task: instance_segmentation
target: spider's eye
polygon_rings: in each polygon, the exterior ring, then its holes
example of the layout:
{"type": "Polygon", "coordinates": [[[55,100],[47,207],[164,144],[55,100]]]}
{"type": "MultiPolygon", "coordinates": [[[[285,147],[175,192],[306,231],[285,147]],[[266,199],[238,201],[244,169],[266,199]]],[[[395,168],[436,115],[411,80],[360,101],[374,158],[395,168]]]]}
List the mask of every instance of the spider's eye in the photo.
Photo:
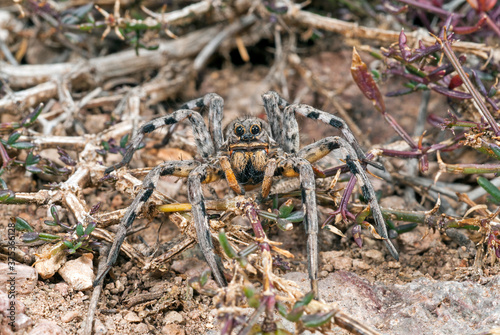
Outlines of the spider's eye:
{"type": "Polygon", "coordinates": [[[234,132],[237,136],[242,136],[245,132],[245,131],[242,125],[239,125],[235,127],[234,132]]]}
{"type": "Polygon", "coordinates": [[[261,129],[259,125],[256,124],[252,126],[251,129],[251,133],[255,135],[259,133],[261,129]]]}

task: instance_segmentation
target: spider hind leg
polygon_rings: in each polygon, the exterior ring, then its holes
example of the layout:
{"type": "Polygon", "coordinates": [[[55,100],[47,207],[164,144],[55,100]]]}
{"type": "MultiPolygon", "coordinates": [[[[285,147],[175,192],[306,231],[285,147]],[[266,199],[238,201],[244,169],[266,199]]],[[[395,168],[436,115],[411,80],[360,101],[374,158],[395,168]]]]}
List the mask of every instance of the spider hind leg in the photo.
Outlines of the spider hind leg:
{"type": "Polygon", "coordinates": [[[94,282],[94,286],[98,285],[109,271],[118,258],[119,252],[129,229],[136,217],[142,212],[145,205],[152,195],[157,186],[160,176],[169,175],[173,175],[179,177],[187,177],[191,171],[195,169],[200,163],[196,161],[173,161],[171,162],[165,162],[152,169],[144,179],[142,188],[137,195],[121,220],[114,240],[111,248],[109,252],[104,271],[99,273],[94,282]]]}

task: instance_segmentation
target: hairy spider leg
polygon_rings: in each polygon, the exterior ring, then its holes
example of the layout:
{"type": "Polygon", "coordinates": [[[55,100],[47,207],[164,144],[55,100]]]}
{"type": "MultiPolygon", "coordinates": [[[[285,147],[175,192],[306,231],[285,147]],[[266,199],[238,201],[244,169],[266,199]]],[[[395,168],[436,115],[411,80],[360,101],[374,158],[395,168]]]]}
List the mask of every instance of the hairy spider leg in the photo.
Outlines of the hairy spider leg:
{"type": "Polygon", "coordinates": [[[202,116],[198,112],[188,109],[183,109],[174,112],[168,115],[157,118],[150,121],[141,126],[134,135],[122,161],[105,170],[105,174],[108,174],[117,169],[128,164],[131,160],[134,153],[141,143],[145,135],[152,132],[161,127],[174,124],[188,118],[192,125],[195,140],[199,153],[204,160],[207,160],[215,155],[215,148],[202,116]]]}
{"type": "Polygon", "coordinates": [[[299,157],[294,157],[283,160],[278,163],[277,172],[286,177],[293,177],[299,175],[301,186],[301,192],[304,214],[304,224],[307,237],[308,271],[312,290],[313,290],[315,297],[319,297],[318,284],[318,243],[317,236],[319,231],[315,187],[315,178],[312,166],[307,160],[299,157]]]}
{"type": "Polygon", "coordinates": [[[215,150],[218,151],[220,150],[224,142],[222,125],[223,114],[224,100],[218,94],[214,93],[207,93],[204,97],[192,100],[188,102],[181,106],[181,109],[187,109],[196,110],[201,109],[208,106],[209,110],[209,129],[213,139],[215,146],[215,150]]]}
{"type": "Polygon", "coordinates": [[[342,138],[336,136],[326,138],[318,141],[303,148],[298,152],[298,156],[305,159],[311,163],[313,163],[324,157],[333,150],[340,148],[343,154],[346,158],[346,163],[350,170],[356,178],[364,197],[370,206],[375,223],[375,227],[379,235],[384,238],[384,242],[391,255],[397,260],[399,260],[399,254],[388,237],[385,222],[372,185],[367,175],[359,161],[353,148],[342,138]]]}
{"type": "Polygon", "coordinates": [[[240,195],[244,195],[245,191],[238,181],[236,177],[229,161],[229,158],[226,156],[222,156],[220,157],[219,158],[219,162],[221,167],[224,172],[226,179],[227,182],[230,187],[236,194],[240,195]]]}
{"type": "Polygon", "coordinates": [[[285,107],[288,103],[283,99],[274,91],[270,91],[262,95],[264,106],[267,116],[268,122],[271,128],[272,134],[273,139],[277,142],[280,147],[284,147],[283,139],[282,134],[283,128],[282,113],[280,109],[285,107]]]}
{"type": "Polygon", "coordinates": [[[293,122],[289,116],[287,117],[286,107],[290,109],[288,113],[292,111],[315,120],[319,120],[336,128],[341,130],[343,135],[356,152],[359,159],[365,160],[366,156],[347,124],[340,118],[336,116],[305,104],[289,104],[274,91],[270,91],[263,95],[264,104],[270,123],[274,120],[282,121],[278,125],[272,126],[273,136],[281,139],[279,142],[283,148],[289,147],[291,151],[294,147],[298,152],[298,147],[299,141],[298,134],[286,130],[291,128],[286,128],[284,123],[289,122],[293,122]],[[285,109],[285,114],[281,116],[281,109],[285,109]]]}
{"type": "Polygon", "coordinates": [[[98,275],[94,282],[94,286],[98,285],[109,271],[116,260],[119,254],[120,249],[126,236],[128,228],[130,227],[135,219],[141,212],[144,206],[151,196],[157,186],[160,176],[171,175],[179,177],[188,177],[191,171],[192,171],[202,163],[195,161],[168,161],[170,162],[165,162],[152,169],[144,179],[142,188],[139,192],[136,197],[128,208],[120,223],[117,233],[107,259],[105,269],[100,273],[98,275]]]}
{"type": "Polygon", "coordinates": [[[214,278],[220,287],[224,287],[227,286],[227,282],[224,276],[223,267],[220,259],[215,255],[206,210],[204,198],[202,191],[201,183],[211,182],[210,175],[219,175],[218,171],[214,169],[207,164],[203,164],[195,168],[190,174],[188,178],[188,193],[189,201],[192,206],[192,214],[194,221],[199,244],[203,254],[213,273],[214,278]]]}
{"type": "Polygon", "coordinates": [[[267,196],[269,195],[272,184],[273,179],[277,166],[276,161],[277,160],[273,158],[268,160],[266,168],[264,172],[264,177],[262,183],[261,190],[261,194],[263,199],[268,197],[267,196]]]}

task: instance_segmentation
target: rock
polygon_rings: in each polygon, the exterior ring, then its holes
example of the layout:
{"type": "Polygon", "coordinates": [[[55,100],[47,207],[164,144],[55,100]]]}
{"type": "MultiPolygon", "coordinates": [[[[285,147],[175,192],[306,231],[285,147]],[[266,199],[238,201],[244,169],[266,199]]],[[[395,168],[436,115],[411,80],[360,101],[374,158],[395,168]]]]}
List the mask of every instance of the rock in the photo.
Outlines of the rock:
{"type": "Polygon", "coordinates": [[[396,269],[401,268],[401,264],[399,262],[393,261],[389,261],[387,264],[388,267],[392,269],[396,269]]]}
{"type": "Polygon", "coordinates": [[[33,320],[25,314],[24,313],[20,313],[16,315],[14,323],[14,328],[17,332],[18,331],[25,329],[29,327],[33,324],[33,320]]]}
{"type": "Polygon", "coordinates": [[[64,335],[65,333],[61,327],[57,325],[57,323],[53,321],[45,320],[44,321],[43,319],[38,321],[38,322],[35,326],[28,334],[29,335],[64,335]]]}
{"type": "Polygon", "coordinates": [[[12,297],[8,294],[0,290],[0,334],[8,334],[12,333],[13,326],[16,331],[24,329],[32,325],[32,321],[29,317],[24,314],[25,310],[24,304],[12,297]]]}
{"type": "Polygon", "coordinates": [[[69,291],[69,286],[68,284],[64,282],[62,282],[55,284],[54,289],[57,292],[63,297],[68,295],[69,291]]]}
{"type": "Polygon", "coordinates": [[[333,267],[337,270],[347,270],[351,269],[353,260],[351,258],[347,257],[338,257],[334,259],[332,263],[333,267]]]}
{"type": "Polygon", "coordinates": [[[372,260],[377,263],[381,263],[384,261],[384,257],[382,252],[378,250],[372,249],[364,251],[363,250],[362,255],[365,257],[372,260]]]}
{"type": "Polygon", "coordinates": [[[34,266],[37,271],[43,279],[51,278],[61,267],[65,263],[67,258],[67,254],[61,246],[60,244],[53,245],[45,244],[40,249],[36,255],[36,261],[34,266]]]}
{"type": "Polygon", "coordinates": [[[61,321],[65,323],[66,323],[70,322],[76,318],[80,315],[80,312],[76,311],[70,311],[66,313],[61,317],[61,321]]]}
{"type": "Polygon", "coordinates": [[[93,281],[95,277],[93,271],[93,266],[92,262],[93,256],[91,253],[87,253],[78,258],[79,259],[69,261],[58,271],[66,283],[67,283],[75,290],[80,291],[90,289],[92,286],[93,281]]]}
{"type": "MultiPolygon", "coordinates": [[[[384,285],[380,283],[371,283],[353,273],[342,271],[338,271],[319,281],[318,285],[321,298],[327,303],[335,302],[339,309],[347,313],[352,317],[384,334],[408,334],[410,329],[412,334],[477,334],[488,333],[499,326],[500,314],[500,275],[495,275],[489,283],[484,284],[468,281],[459,282],[451,281],[437,281],[424,277],[416,279],[409,283],[402,285],[384,285]]],[[[293,280],[298,283],[305,293],[310,288],[304,284],[308,274],[293,272],[285,275],[285,279],[293,280]]]]}
{"type": "Polygon", "coordinates": [[[147,324],[143,323],[139,323],[135,328],[135,333],[142,334],[147,334],[149,332],[149,328],[148,328],[147,324]]]}
{"type": "Polygon", "coordinates": [[[175,323],[181,323],[184,321],[182,315],[179,313],[175,311],[170,311],[172,312],[167,313],[164,319],[164,323],[166,324],[175,323]]]}
{"type": "Polygon", "coordinates": [[[107,333],[107,329],[103,323],[97,318],[94,323],[93,334],[96,335],[103,335],[107,333]]]}
{"type": "Polygon", "coordinates": [[[27,294],[32,293],[37,283],[38,277],[38,273],[33,267],[22,264],[14,264],[10,269],[8,263],[0,263],[0,290],[9,293],[12,286],[12,291],[16,294],[27,294]]]}
{"type": "Polygon", "coordinates": [[[124,320],[125,320],[131,323],[137,323],[142,321],[142,319],[134,312],[130,311],[124,316],[124,320]]]}
{"type": "Polygon", "coordinates": [[[185,335],[185,331],[178,325],[174,324],[168,324],[162,327],[161,334],[170,335],[185,335]]]}
{"type": "Polygon", "coordinates": [[[355,269],[362,270],[367,270],[371,269],[371,266],[362,260],[357,259],[353,259],[353,260],[352,264],[355,269]]]}
{"type": "Polygon", "coordinates": [[[187,277],[191,277],[200,276],[204,270],[209,269],[208,263],[197,258],[190,258],[188,259],[174,261],[171,267],[176,272],[187,275],[187,277]]]}
{"type": "Polygon", "coordinates": [[[325,264],[333,264],[333,263],[338,257],[342,257],[344,255],[344,251],[328,251],[326,252],[320,252],[320,258],[323,262],[325,264]]]}

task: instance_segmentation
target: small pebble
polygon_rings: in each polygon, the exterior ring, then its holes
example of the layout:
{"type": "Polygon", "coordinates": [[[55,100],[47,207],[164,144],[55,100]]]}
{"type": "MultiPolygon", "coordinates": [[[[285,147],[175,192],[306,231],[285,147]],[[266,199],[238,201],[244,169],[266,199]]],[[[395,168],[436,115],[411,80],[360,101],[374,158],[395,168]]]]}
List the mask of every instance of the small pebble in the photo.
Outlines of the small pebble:
{"type": "Polygon", "coordinates": [[[57,283],[54,287],[54,290],[60,294],[62,296],[67,296],[69,292],[69,286],[68,284],[64,282],[59,282],[61,283],[57,283]]]}
{"type": "Polygon", "coordinates": [[[175,311],[169,311],[171,312],[167,313],[164,319],[164,323],[166,324],[175,323],[181,323],[183,322],[183,318],[181,314],[175,311]]]}
{"type": "Polygon", "coordinates": [[[396,269],[401,268],[401,264],[399,262],[393,261],[389,261],[387,264],[388,267],[392,269],[396,269]]]}
{"type": "Polygon", "coordinates": [[[333,267],[337,270],[350,270],[352,266],[352,259],[348,257],[338,257],[334,259],[332,263],[333,267]]]}
{"type": "Polygon", "coordinates": [[[17,263],[10,268],[7,263],[0,263],[0,290],[7,292],[9,291],[13,277],[15,281],[15,289],[16,294],[27,294],[32,293],[37,283],[38,277],[38,273],[33,267],[22,264],[17,264],[17,263]],[[16,273],[12,275],[8,273],[16,273]]]}
{"type": "Polygon", "coordinates": [[[371,269],[371,266],[365,262],[361,260],[357,259],[353,259],[353,261],[352,263],[354,268],[360,270],[367,270],[371,269]]]}
{"type": "Polygon", "coordinates": [[[58,272],[62,277],[66,283],[71,286],[74,290],[81,291],[86,290],[91,288],[94,280],[95,276],[93,272],[93,266],[92,262],[93,256],[91,253],[87,253],[75,260],[68,261],[64,265],[58,272]]]}
{"type": "Polygon", "coordinates": [[[321,271],[319,274],[320,277],[323,278],[327,277],[329,273],[330,272],[325,271],[321,271]]]}
{"type": "Polygon", "coordinates": [[[107,333],[107,329],[104,324],[99,320],[101,319],[96,319],[94,323],[94,330],[93,334],[96,335],[103,335],[107,333]]]}
{"type": "Polygon", "coordinates": [[[380,263],[384,261],[384,257],[381,251],[373,249],[371,249],[364,252],[362,252],[362,255],[368,258],[373,260],[375,262],[380,263]]]}
{"type": "Polygon", "coordinates": [[[168,335],[185,335],[185,331],[178,325],[174,324],[168,324],[162,327],[161,334],[168,335]]]}
{"type": "Polygon", "coordinates": [[[55,254],[51,254],[51,249],[54,247],[50,244],[45,244],[38,250],[37,254],[45,256],[44,258],[36,256],[37,261],[34,266],[40,276],[44,279],[51,278],[61,267],[66,261],[67,257],[67,253],[63,251],[56,252],[55,254]]]}
{"type": "Polygon", "coordinates": [[[64,335],[65,333],[61,327],[57,325],[57,323],[53,321],[45,320],[39,320],[38,322],[28,334],[29,335],[64,335]]]}
{"type": "Polygon", "coordinates": [[[132,323],[141,322],[142,320],[135,312],[129,311],[124,317],[125,320],[132,323]]]}
{"type": "Polygon", "coordinates": [[[65,323],[69,323],[70,322],[79,316],[80,312],[76,311],[70,311],[66,313],[61,317],[61,321],[65,323]]]}
{"type": "Polygon", "coordinates": [[[135,328],[135,332],[139,334],[147,334],[149,332],[149,328],[148,328],[147,324],[143,323],[139,323],[135,328]]]}
{"type": "Polygon", "coordinates": [[[21,331],[19,330],[25,329],[33,325],[33,320],[25,314],[23,313],[18,313],[20,314],[16,314],[16,318],[14,323],[14,327],[16,331],[21,331]]]}

